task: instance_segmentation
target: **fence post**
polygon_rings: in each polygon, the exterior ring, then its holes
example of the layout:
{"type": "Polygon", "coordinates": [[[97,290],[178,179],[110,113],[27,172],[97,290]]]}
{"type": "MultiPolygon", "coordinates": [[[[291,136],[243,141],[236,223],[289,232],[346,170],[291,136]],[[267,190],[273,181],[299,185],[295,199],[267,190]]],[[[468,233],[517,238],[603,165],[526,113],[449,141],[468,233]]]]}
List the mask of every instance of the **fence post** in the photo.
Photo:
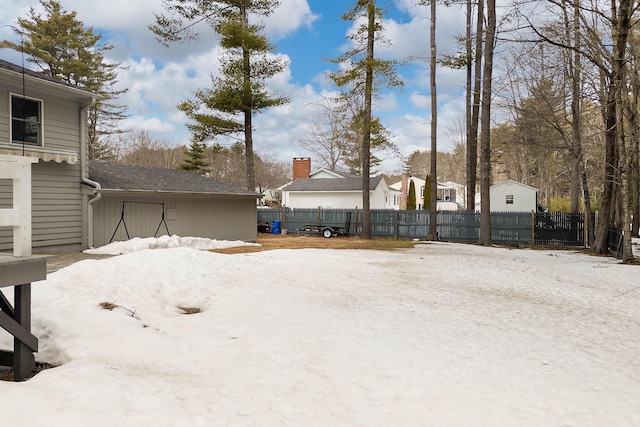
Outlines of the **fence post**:
{"type": "MultiPolygon", "coordinates": [[[[590,234],[590,237],[593,236],[595,237],[597,234],[597,227],[599,222],[598,217],[598,212],[597,210],[594,214],[594,226],[593,234],[590,234]]],[[[595,238],[594,239],[595,241],[595,238]]]]}
{"type": "Polygon", "coordinates": [[[535,212],[533,209],[531,212],[531,244],[534,245],[535,245],[535,212]]]}
{"type": "Polygon", "coordinates": [[[393,210],[393,218],[394,238],[397,239],[398,239],[399,234],[398,225],[398,219],[399,211],[397,210],[393,210]]]}
{"type": "Polygon", "coordinates": [[[282,229],[287,228],[286,224],[287,220],[286,215],[286,208],[283,204],[282,209],[282,229]]]}
{"type": "Polygon", "coordinates": [[[588,230],[589,222],[587,212],[586,214],[586,210],[583,214],[583,232],[584,248],[588,248],[588,230]]]}
{"type": "Polygon", "coordinates": [[[357,236],[358,234],[358,209],[356,205],[355,210],[355,224],[354,235],[357,236]]]}

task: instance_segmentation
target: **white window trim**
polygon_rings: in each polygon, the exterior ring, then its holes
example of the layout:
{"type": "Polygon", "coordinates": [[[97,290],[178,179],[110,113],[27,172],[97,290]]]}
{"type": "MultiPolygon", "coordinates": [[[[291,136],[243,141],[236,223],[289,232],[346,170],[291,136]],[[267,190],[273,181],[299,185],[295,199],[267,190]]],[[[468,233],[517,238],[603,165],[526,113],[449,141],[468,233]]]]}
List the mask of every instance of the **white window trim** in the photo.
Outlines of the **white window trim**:
{"type": "Polygon", "coordinates": [[[25,99],[39,102],[40,110],[40,145],[36,145],[28,143],[23,144],[19,141],[13,143],[12,126],[13,128],[12,101],[12,97],[24,98],[22,94],[13,92],[9,92],[8,103],[8,110],[9,114],[8,121],[8,140],[4,141],[0,135],[0,155],[8,155],[25,156],[37,158],[43,161],[54,161],[59,163],[64,162],[71,164],[78,164],[78,153],[74,151],[61,149],[46,148],[45,139],[45,115],[44,100],[39,98],[24,96],[25,99]]]}
{"type": "Polygon", "coordinates": [[[20,98],[37,102],[39,103],[39,111],[40,115],[39,119],[40,125],[39,133],[40,144],[24,143],[25,147],[27,146],[32,147],[45,147],[44,122],[45,124],[44,109],[44,100],[42,99],[26,96],[18,93],[10,92],[9,95],[9,130],[9,142],[16,145],[22,145],[20,141],[14,142],[12,133],[13,131],[13,123],[12,100],[14,96],[20,98]]]}

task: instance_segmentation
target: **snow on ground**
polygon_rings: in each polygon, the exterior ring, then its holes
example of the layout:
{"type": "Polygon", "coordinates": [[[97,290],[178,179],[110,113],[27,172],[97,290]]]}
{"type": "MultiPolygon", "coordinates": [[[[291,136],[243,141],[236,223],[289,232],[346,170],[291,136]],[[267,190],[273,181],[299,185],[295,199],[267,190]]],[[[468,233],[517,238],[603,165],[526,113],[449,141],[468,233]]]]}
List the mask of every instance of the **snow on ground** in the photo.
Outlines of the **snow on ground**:
{"type": "Polygon", "coordinates": [[[242,241],[232,241],[193,237],[182,237],[175,235],[170,236],[166,235],[157,238],[139,238],[137,237],[127,241],[117,241],[98,248],[83,251],[88,254],[101,255],[121,255],[145,249],[161,249],[181,247],[187,247],[200,250],[219,249],[241,246],[261,246],[257,243],[250,243],[242,241]]]}
{"type": "MultiPolygon", "coordinates": [[[[303,249],[227,255],[181,247],[158,250],[142,250],[107,259],[80,261],[33,285],[33,332],[41,339],[37,360],[58,365],[22,383],[0,382],[3,424],[16,425],[114,426],[272,426],[276,425],[345,426],[567,426],[640,425],[640,267],[571,251],[509,249],[434,242],[396,251],[303,249]],[[178,307],[202,309],[200,313],[187,315],[178,307]],[[110,311],[99,307],[104,301],[120,306],[110,311]]],[[[0,333],[0,348],[10,348],[11,340],[0,333]]]]}

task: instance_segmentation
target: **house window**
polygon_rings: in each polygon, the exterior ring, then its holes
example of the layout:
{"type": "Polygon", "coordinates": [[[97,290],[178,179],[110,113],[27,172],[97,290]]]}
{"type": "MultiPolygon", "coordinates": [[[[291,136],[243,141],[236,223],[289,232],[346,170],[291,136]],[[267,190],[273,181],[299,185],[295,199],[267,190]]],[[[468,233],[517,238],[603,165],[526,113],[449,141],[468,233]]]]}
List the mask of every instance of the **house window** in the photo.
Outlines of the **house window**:
{"type": "Polygon", "coordinates": [[[423,186],[421,186],[420,191],[420,198],[424,199],[424,197],[425,187],[423,186]]]}
{"type": "Polygon", "coordinates": [[[11,142],[16,143],[42,146],[42,101],[32,99],[17,95],[11,95],[11,142]]]}
{"type": "Polygon", "coordinates": [[[506,195],[506,204],[513,204],[514,202],[514,197],[515,196],[507,194],[509,195],[506,195]]]}

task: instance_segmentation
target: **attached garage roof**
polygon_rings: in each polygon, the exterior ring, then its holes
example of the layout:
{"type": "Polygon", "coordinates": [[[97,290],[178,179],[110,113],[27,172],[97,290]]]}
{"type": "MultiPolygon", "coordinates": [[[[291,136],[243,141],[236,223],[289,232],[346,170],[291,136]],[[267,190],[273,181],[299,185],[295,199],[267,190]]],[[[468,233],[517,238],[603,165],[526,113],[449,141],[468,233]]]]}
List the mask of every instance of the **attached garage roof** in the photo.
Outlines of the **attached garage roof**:
{"type": "MultiPolygon", "coordinates": [[[[287,186],[283,188],[283,191],[293,192],[296,191],[362,191],[362,177],[357,177],[355,178],[319,178],[297,179],[287,186]]],[[[382,177],[370,178],[370,189],[374,191],[380,183],[382,177]]]]}
{"type": "Polygon", "coordinates": [[[216,181],[210,178],[198,175],[185,170],[134,166],[94,161],[89,161],[89,179],[98,182],[103,190],[145,192],[186,193],[197,194],[248,196],[259,197],[256,192],[251,191],[216,181]]]}

